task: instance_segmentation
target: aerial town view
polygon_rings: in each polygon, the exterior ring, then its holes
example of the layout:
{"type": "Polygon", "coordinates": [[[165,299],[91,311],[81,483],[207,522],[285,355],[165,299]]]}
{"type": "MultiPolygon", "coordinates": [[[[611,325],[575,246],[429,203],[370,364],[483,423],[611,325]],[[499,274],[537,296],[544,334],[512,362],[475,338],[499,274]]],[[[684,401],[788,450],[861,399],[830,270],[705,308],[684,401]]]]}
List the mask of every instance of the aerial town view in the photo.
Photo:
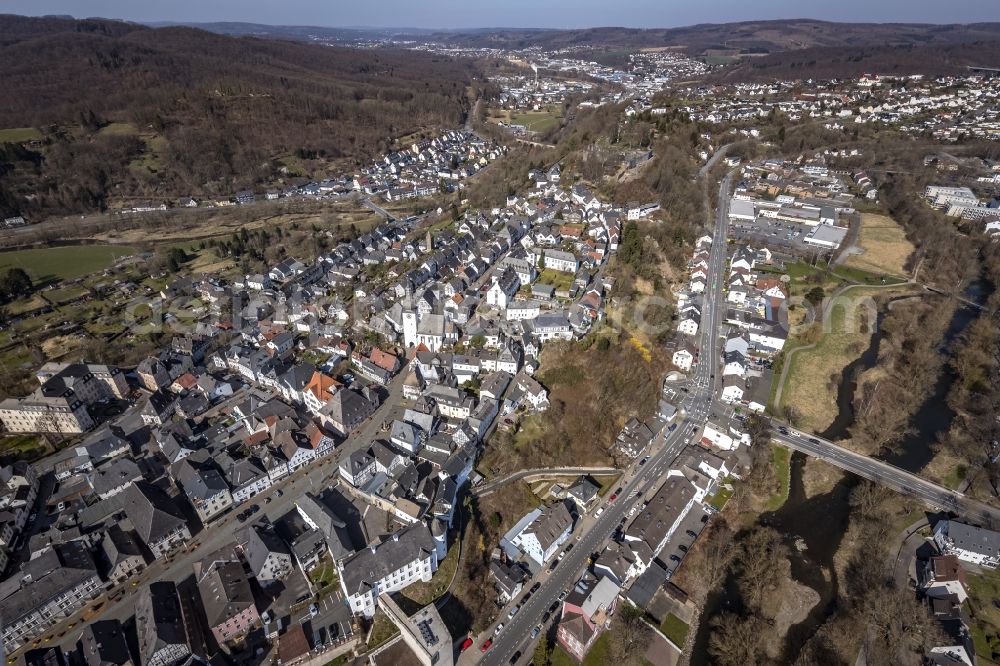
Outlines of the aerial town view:
{"type": "Polygon", "coordinates": [[[18,666],[1000,666],[1000,5],[994,0],[809,2],[517,0],[499,4],[432,0],[142,3],[119,0],[5,0],[0,9],[0,661],[18,666]]]}

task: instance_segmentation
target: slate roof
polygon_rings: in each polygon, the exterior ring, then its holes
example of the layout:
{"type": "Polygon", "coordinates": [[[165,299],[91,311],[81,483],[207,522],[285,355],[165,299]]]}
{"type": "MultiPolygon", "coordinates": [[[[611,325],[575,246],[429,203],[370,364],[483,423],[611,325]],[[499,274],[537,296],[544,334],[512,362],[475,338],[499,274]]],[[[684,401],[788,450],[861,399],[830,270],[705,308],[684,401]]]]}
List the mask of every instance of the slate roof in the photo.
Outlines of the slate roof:
{"type": "Polygon", "coordinates": [[[390,538],[376,546],[363,549],[343,562],[342,573],[345,587],[349,594],[362,594],[368,591],[376,582],[413,561],[426,558],[435,551],[435,543],[428,527],[422,523],[416,523],[396,533],[390,538]]]}
{"type": "Polygon", "coordinates": [[[179,644],[188,645],[188,639],[175,583],[166,581],[156,581],[141,590],[136,605],[136,626],[140,654],[143,663],[147,663],[156,652],[165,647],[179,644]]]}
{"type": "Polygon", "coordinates": [[[535,534],[543,550],[546,550],[561,537],[566,530],[572,527],[573,519],[565,503],[558,502],[542,510],[541,514],[526,528],[525,533],[535,534]]]}
{"type": "Polygon", "coordinates": [[[254,604],[253,596],[249,582],[241,564],[237,561],[228,561],[214,563],[202,572],[198,582],[199,592],[209,625],[214,627],[241,613],[254,604]]]}

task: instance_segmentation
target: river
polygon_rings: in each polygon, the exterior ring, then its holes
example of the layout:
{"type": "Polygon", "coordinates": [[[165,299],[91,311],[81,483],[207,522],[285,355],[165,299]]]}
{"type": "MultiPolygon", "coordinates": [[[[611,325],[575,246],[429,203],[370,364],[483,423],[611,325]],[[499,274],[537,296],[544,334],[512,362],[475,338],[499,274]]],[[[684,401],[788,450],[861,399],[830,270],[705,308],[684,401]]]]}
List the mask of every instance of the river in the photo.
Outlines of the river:
{"type": "MultiPolygon", "coordinates": [[[[846,528],[850,510],[848,496],[855,479],[846,475],[828,492],[811,497],[806,497],[802,476],[806,458],[803,453],[794,453],[791,459],[789,497],[778,511],[761,514],[758,524],[770,526],[781,533],[788,548],[793,580],[815,590],[820,596],[820,600],[810,611],[806,619],[790,628],[785,638],[780,663],[792,663],[808,640],[836,609],[837,579],[832,562],[846,528]]],[[[710,662],[707,649],[711,630],[711,617],[724,610],[742,612],[743,604],[733,576],[729,576],[721,590],[709,594],[693,646],[691,662],[692,666],[707,666],[710,662]]],[[[746,534],[740,533],[733,541],[738,543],[746,534]]]]}
{"type": "MultiPolygon", "coordinates": [[[[947,398],[955,377],[949,365],[945,364],[940,372],[932,390],[911,420],[911,432],[890,451],[883,452],[874,456],[912,473],[917,473],[931,461],[935,453],[934,446],[940,435],[949,429],[955,413],[947,406],[947,398]]],[[[875,365],[882,336],[881,324],[885,313],[880,308],[876,329],[869,346],[860,357],[845,367],[842,373],[837,395],[838,413],[832,424],[820,435],[826,439],[839,440],[847,438],[854,419],[854,402],[858,376],[875,365]]],[[[971,307],[961,306],[956,309],[947,329],[940,348],[941,354],[946,355],[951,345],[978,316],[978,311],[971,307]]],[[[967,296],[981,302],[985,292],[981,284],[975,283],[966,292],[967,296]]]]}
{"type": "MultiPolygon", "coordinates": [[[[836,609],[838,583],[833,565],[833,559],[847,526],[850,512],[848,493],[858,479],[845,473],[831,491],[810,498],[806,498],[802,478],[806,456],[797,452],[792,455],[789,497],[779,510],[761,515],[757,522],[773,527],[782,534],[789,549],[793,580],[816,590],[821,599],[810,611],[806,619],[790,628],[785,638],[780,663],[792,663],[810,638],[836,609]]],[[[932,390],[913,418],[912,431],[893,451],[877,457],[912,472],[918,472],[934,457],[933,447],[939,436],[949,428],[954,414],[945,402],[955,377],[949,366],[945,364],[932,390]]],[[[867,349],[843,371],[837,395],[838,415],[822,436],[834,440],[846,438],[854,417],[854,398],[858,377],[876,364],[882,335],[881,325],[885,312],[880,308],[875,332],[867,349]]],[[[734,577],[730,575],[720,590],[711,593],[706,601],[695,639],[691,661],[692,666],[709,665],[708,643],[711,632],[711,618],[725,609],[740,613],[744,608],[734,577]]],[[[941,345],[941,354],[946,354],[949,347],[979,314],[974,308],[963,306],[956,309],[941,345]]],[[[981,303],[987,292],[982,283],[975,283],[966,292],[966,296],[981,303]]],[[[746,534],[736,536],[736,543],[746,534]]]]}

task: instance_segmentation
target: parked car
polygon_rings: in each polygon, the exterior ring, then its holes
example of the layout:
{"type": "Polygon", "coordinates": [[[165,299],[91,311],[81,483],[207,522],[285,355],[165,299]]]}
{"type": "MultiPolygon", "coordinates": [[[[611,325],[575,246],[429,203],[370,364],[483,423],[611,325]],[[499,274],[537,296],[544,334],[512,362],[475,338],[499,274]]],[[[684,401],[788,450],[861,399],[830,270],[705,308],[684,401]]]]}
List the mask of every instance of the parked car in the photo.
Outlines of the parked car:
{"type": "Polygon", "coordinates": [[[542,619],[542,623],[544,624],[548,622],[551,616],[551,612],[547,611],[543,614],[542,619]]]}
{"type": "Polygon", "coordinates": [[[482,645],[480,649],[482,653],[484,653],[489,649],[492,644],[492,639],[487,639],[482,645]]]}
{"type": "Polygon", "coordinates": [[[523,653],[519,650],[512,655],[512,656],[509,662],[512,666],[516,664],[521,657],[523,653]]]}
{"type": "Polygon", "coordinates": [[[686,530],[686,534],[692,537],[692,538],[696,538],[698,535],[694,531],[689,529],[690,530],[686,530]]]}
{"type": "Polygon", "coordinates": [[[533,593],[537,592],[540,588],[541,586],[541,582],[537,582],[530,588],[530,592],[533,593]]]}
{"type": "Polygon", "coordinates": [[[530,638],[532,639],[536,638],[539,634],[541,630],[541,626],[539,625],[532,630],[530,638]]]}
{"type": "Polygon", "coordinates": [[[501,623],[496,626],[494,633],[494,637],[500,634],[504,627],[504,623],[501,623]]]}
{"type": "Polygon", "coordinates": [[[509,611],[508,616],[509,618],[513,618],[517,613],[519,611],[520,607],[519,605],[516,605],[509,611]]]}
{"type": "Polygon", "coordinates": [[[460,647],[460,651],[463,652],[473,645],[473,641],[471,637],[467,637],[460,647]]]}

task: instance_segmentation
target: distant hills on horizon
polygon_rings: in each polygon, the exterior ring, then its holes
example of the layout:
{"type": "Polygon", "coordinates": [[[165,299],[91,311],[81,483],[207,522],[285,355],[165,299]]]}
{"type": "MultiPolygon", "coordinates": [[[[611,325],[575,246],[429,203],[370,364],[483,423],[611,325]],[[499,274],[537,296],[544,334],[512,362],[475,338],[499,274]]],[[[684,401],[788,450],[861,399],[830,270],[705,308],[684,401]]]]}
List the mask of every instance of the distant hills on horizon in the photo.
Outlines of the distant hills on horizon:
{"type": "Polygon", "coordinates": [[[946,24],[837,22],[803,18],[699,24],[665,28],[635,28],[611,26],[572,29],[491,27],[448,29],[435,29],[407,27],[276,25],[237,21],[206,22],[176,21],[132,22],[153,27],[183,26],[231,36],[252,36],[305,41],[360,41],[373,39],[432,40],[460,47],[543,48],[591,47],[596,49],[678,47],[693,55],[728,53],[734,55],[759,55],[813,48],[842,47],[883,47],[945,45],[1000,40],[1000,22],[952,23],[946,24]]]}

